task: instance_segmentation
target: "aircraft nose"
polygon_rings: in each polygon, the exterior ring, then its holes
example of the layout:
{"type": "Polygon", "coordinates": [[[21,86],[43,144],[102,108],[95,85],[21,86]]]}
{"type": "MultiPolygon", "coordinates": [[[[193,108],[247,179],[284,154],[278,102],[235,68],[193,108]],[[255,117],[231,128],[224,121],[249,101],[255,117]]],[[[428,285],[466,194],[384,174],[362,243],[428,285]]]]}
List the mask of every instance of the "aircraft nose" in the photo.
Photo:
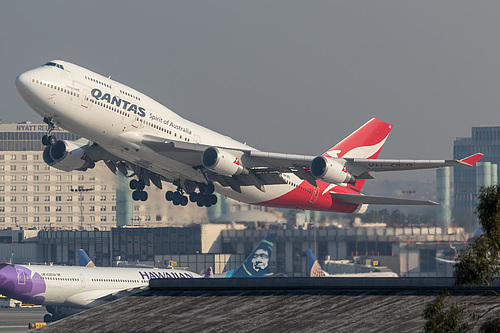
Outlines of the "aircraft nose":
{"type": "Polygon", "coordinates": [[[31,82],[31,78],[28,72],[25,72],[17,76],[15,83],[18,90],[21,93],[29,89],[29,86],[31,82]]]}

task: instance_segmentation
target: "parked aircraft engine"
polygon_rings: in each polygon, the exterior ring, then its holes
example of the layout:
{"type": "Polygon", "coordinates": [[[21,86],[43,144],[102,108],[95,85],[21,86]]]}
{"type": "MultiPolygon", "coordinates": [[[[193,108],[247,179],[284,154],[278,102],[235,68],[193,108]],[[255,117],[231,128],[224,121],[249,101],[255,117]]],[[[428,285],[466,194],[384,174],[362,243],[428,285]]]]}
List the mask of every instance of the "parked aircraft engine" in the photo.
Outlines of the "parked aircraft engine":
{"type": "Polygon", "coordinates": [[[84,171],[95,166],[95,163],[87,156],[85,152],[88,145],[80,146],[73,142],[62,140],[57,140],[54,146],[47,146],[43,152],[43,158],[44,162],[51,166],[64,171],[68,171],[79,170],[84,171]]]}
{"type": "Polygon", "coordinates": [[[350,173],[346,171],[345,167],[341,164],[335,159],[321,156],[316,156],[311,162],[310,168],[310,172],[313,177],[324,181],[330,183],[353,183],[357,180],[350,173]]]}
{"type": "Polygon", "coordinates": [[[244,174],[248,174],[248,170],[242,166],[238,158],[231,153],[223,149],[215,147],[208,147],[204,152],[202,156],[202,164],[204,167],[222,175],[229,176],[244,174]]]}

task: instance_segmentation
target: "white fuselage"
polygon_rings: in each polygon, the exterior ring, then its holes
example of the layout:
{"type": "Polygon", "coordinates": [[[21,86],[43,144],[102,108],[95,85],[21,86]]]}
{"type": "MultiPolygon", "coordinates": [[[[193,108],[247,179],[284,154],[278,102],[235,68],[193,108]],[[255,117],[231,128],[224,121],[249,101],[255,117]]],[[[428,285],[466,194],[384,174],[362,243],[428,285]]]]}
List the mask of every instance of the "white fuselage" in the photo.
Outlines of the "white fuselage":
{"type": "Polygon", "coordinates": [[[104,297],[120,296],[118,293],[124,293],[121,296],[139,291],[148,286],[150,279],[159,278],[197,278],[202,277],[195,273],[183,270],[171,269],[137,268],[105,267],[57,266],[33,265],[16,265],[3,267],[0,271],[0,293],[16,299],[35,304],[73,308],[90,308],[104,303],[109,300],[104,297]]]}
{"type": "MultiPolygon", "coordinates": [[[[170,181],[177,179],[187,179],[205,183],[204,175],[190,166],[168,158],[141,144],[143,136],[148,134],[172,140],[245,150],[255,150],[254,148],[192,122],[183,118],[149,97],[129,87],[91,71],[70,63],[58,60],[57,64],[63,64],[64,68],[44,66],[31,70],[20,75],[17,80],[18,88],[26,102],[41,116],[53,118],[59,126],[98,144],[114,155],[144,168],[160,174],[170,181]]],[[[290,183],[299,184],[304,181],[290,172],[287,177],[291,182],[266,187],[266,193],[253,186],[241,187],[241,194],[228,187],[223,187],[216,184],[216,191],[220,193],[248,203],[262,203],[279,197],[295,188],[290,183]]]]}

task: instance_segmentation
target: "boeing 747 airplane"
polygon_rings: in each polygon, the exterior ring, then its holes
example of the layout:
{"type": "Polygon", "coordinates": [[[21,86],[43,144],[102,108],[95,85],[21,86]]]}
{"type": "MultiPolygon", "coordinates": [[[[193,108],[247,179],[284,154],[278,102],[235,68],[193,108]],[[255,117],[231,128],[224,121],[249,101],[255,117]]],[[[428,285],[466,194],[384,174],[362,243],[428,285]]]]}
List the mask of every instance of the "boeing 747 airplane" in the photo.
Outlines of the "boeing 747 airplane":
{"type": "Polygon", "coordinates": [[[31,304],[44,305],[51,314],[47,314],[44,318],[45,322],[55,321],[61,318],[105,303],[118,298],[136,293],[148,287],[150,279],[159,278],[202,278],[198,274],[189,271],[174,269],[100,267],[30,265],[10,265],[0,258],[0,294],[31,304]]]}
{"type": "Polygon", "coordinates": [[[132,199],[145,201],[148,197],[145,187],[153,184],[161,189],[163,181],[173,183],[178,189],[166,192],[166,199],[176,205],[186,205],[190,201],[208,207],[218,202],[214,192],[251,204],[286,208],[351,213],[363,213],[370,204],[432,205],[437,203],[431,201],[361,195],[360,191],[365,181],[372,178],[371,172],[423,169],[450,166],[473,166],[483,155],[478,153],[460,160],[410,160],[376,159],[392,128],[390,124],[374,118],[320,156],[296,155],[261,151],[187,120],[145,95],[121,83],[66,61],[54,60],[19,75],[16,79],[16,86],[21,96],[34,111],[43,117],[49,128],[42,141],[46,146],[42,158],[50,166],[67,171],[92,169],[97,161],[103,161],[113,173],[120,172],[131,179],[132,199]],[[82,137],[74,142],[57,139],[51,132],[56,125],[82,137]]]}

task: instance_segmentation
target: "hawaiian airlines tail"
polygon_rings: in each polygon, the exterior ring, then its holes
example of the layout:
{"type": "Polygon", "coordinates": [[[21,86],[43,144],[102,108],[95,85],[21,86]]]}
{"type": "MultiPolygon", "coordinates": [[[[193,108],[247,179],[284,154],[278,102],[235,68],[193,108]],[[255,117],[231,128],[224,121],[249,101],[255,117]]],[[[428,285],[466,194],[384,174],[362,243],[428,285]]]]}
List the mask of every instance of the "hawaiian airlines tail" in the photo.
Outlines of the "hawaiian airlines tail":
{"type": "Polygon", "coordinates": [[[213,276],[213,272],[212,267],[208,267],[203,277],[206,278],[212,278],[213,276]]]}
{"type": "Polygon", "coordinates": [[[78,253],[79,261],[80,266],[87,267],[95,267],[95,265],[88,255],[87,254],[84,249],[78,249],[78,253]]]}
{"type": "MultiPolygon", "coordinates": [[[[377,158],[392,128],[392,125],[376,118],[373,118],[358,129],[322,155],[322,156],[327,157],[362,158],[369,159],[373,159],[377,158]]],[[[357,179],[355,185],[348,185],[354,189],[360,191],[366,179],[357,179]]]]}
{"type": "Polygon", "coordinates": [[[308,263],[309,271],[309,276],[312,277],[323,277],[327,276],[327,272],[323,271],[321,266],[312,251],[313,250],[307,249],[306,251],[308,263]]]}
{"type": "Polygon", "coordinates": [[[220,277],[233,278],[238,277],[266,277],[267,272],[276,234],[268,234],[259,244],[253,251],[246,259],[241,266],[235,269],[229,271],[224,274],[220,277]]]}

